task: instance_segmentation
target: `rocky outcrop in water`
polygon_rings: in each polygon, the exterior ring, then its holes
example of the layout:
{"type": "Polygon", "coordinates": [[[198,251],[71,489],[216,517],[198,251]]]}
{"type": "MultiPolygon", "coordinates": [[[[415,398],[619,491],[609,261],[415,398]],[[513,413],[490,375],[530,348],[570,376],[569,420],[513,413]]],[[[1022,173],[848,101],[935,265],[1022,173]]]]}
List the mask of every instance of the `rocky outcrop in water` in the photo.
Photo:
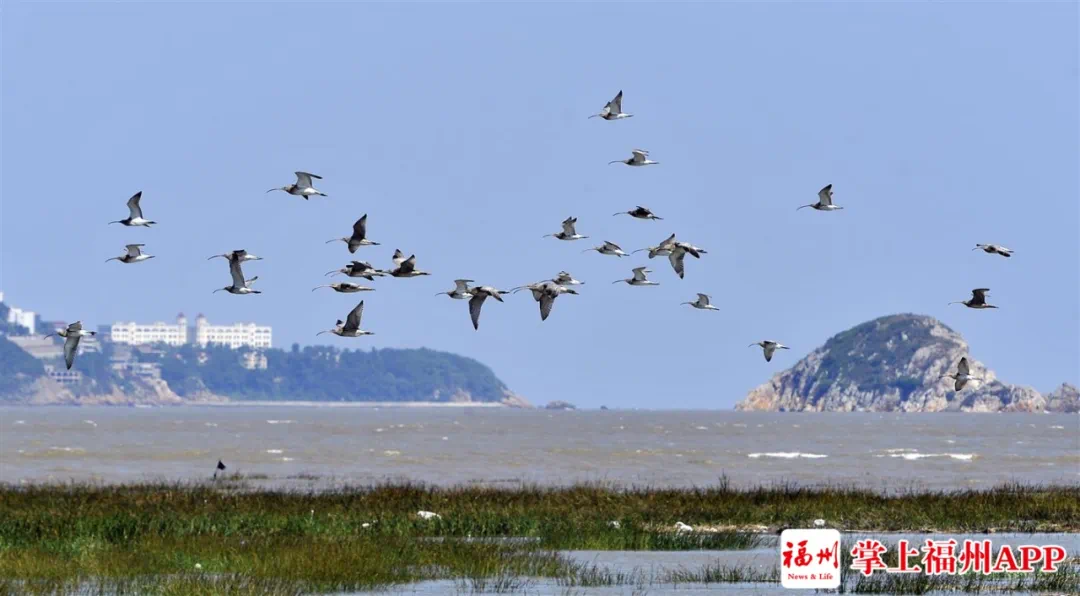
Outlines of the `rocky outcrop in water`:
{"type": "Polygon", "coordinates": [[[766,383],[754,389],[735,408],[739,410],[789,411],[895,411],[918,412],[961,411],[967,412],[1040,411],[1047,409],[1047,399],[1032,388],[1005,383],[997,379],[995,373],[970,355],[967,343],[959,334],[932,317],[912,314],[898,314],[875,319],[838,334],[787,370],[776,374],[766,383]],[[952,381],[940,377],[955,371],[956,363],[967,355],[972,374],[981,381],[969,383],[961,392],[953,392],[952,381]]]}
{"type": "Polygon", "coordinates": [[[1080,391],[1074,386],[1064,382],[1062,385],[1052,392],[1046,395],[1046,410],[1054,412],[1076,413],[1080,411],[1080,391]]]}

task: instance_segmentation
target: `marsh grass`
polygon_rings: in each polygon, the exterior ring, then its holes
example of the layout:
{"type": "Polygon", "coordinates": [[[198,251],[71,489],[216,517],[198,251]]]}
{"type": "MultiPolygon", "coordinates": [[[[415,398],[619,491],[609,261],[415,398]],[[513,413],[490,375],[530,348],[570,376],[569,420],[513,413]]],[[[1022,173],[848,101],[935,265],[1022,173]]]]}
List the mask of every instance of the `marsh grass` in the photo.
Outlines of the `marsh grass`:
{"type": "MultiPolygon", "coordinates": [[[[13,593],[216,594],[287,594],[371,589],[427,580],[453,580],[462,591],[518,592],[529,589],[531,578],[552,578],[563,587],[777,581],[774,576],[755,569],[715,567],[666,571],[666,575],[619,572],[573,562],[557,554],[556,550],[729,550],[773,545],[773,537],[741,531],[674,532],[673,525],[678,520],[698,528],[809,527],[818,517],[845,531],[934,530],[945,532],[1076,530],[1080,519],[1080,488],[1010,486],[979,492],[883,494],[846,488],[803,489],[787,485],[740,490],[727,486],[682,490],[581,485],[563,488],[466,486],[445,488],[413,484],[392,484],[309,492],[254,490],[244,477],[231,476],[214,484],[66,485],[0,486],[0,594],[13,593]],[[442,517],[425,521],[415,515],[418,510],[436,511],[442,517]]],[[[897,578],[845,576],[851,591],[920,593],[940,584],[957,590],[956,578],[897,578]]],[[[1080,591],[1075,569],[1069,574],[1008,578],[1027,590],[1080,591]]],[[[1002,583],[967,579],[976,592],[1002,583]]]]}

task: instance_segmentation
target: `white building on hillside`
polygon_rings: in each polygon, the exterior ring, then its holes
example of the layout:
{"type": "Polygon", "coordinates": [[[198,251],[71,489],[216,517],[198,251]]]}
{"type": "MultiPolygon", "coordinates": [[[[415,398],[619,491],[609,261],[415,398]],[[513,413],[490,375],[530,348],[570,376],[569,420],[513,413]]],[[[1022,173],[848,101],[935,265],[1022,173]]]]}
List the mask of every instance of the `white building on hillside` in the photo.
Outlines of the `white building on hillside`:
{"type": "Polygon", "coordinates": [[[134,345],[162,343],[174,346],[180,346],[188,343],[188,327],[186,318],[181,312],[177,317],[175,325],[162,322],[155,322],[151,324],[142,324],[134,322],[121,322],[113,323],[108,335],[111,342],[134,345]]]}
{"type": "MultiPolygon", "coordinates": [[[[28,329],[28,333],[32,336],[35,332],[35,322],[36,314],[32,311],[25,310],[8,304],[9,310],[7,316],[7,323],[15,324],[28,329]]],[[[0,304],[4,301],[3,293],[0,291],[0,304]]]]}
{"type": "Polygon", "coordinates": [[[270,348],[272,344],[272,330],[270,326],[260,326],[253,323],[235,323],[231,325],[210,325],[205,317],[200,314],[195,320],[195,343],[202,347],[211,344],[226,345],[233,349],[242,347],[261,348],[270,348]]]}

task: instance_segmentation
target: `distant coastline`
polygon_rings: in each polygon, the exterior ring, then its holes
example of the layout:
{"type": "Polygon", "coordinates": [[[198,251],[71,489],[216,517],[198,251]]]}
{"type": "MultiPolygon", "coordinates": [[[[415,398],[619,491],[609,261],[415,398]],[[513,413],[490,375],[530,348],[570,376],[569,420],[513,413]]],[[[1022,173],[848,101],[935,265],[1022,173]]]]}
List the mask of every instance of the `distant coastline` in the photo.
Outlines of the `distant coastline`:
{"type": "Polygon", "coordinates": [[[233,400],[231,401],[207,402],[195,402],[182,404],[183,407],[201,407],[205,406],[218,407],[245,407],[249,406],[262,407],[274,407],[285,406],[292,407],[347,408],[488,408],[511,408],[511,406],[498,402],[432,402],[420,401],[398,402],[375,401],[363,402],[356,401],[350,402],[302,401],[295,400],[283,401],[250,400],[252,401],[233,400]]]}

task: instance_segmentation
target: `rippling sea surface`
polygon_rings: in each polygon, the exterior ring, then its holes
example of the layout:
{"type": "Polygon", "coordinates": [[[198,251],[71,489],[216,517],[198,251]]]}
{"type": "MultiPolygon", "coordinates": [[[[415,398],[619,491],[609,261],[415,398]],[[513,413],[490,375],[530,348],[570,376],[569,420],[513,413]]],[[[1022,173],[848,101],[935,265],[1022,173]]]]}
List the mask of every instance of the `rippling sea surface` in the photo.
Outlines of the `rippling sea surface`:
{"type": "Polygon", "coordinates": [[[657,487],[703,486],[717,483],[722,476],[736,486],[791,482],[803,485],[838,484],[883,489],[933,489],[986,488],[1008,482],[1077,484],[1080,480],[1080,416],[1063,414],[974,414],[746,413],[726,411],[556,411],[492,408],[410,407],[406,408],[256,406],[152,408],[0,407],[0,478],[3,482],[89,480],[107,483],[154,480],[193,480],[209,478],[220,458],[230,471],[257,477],[260,485],[324,487],[405,479],[441,484],[475,483],[530,483],[555,485],[586,481],[657,487]]]}

